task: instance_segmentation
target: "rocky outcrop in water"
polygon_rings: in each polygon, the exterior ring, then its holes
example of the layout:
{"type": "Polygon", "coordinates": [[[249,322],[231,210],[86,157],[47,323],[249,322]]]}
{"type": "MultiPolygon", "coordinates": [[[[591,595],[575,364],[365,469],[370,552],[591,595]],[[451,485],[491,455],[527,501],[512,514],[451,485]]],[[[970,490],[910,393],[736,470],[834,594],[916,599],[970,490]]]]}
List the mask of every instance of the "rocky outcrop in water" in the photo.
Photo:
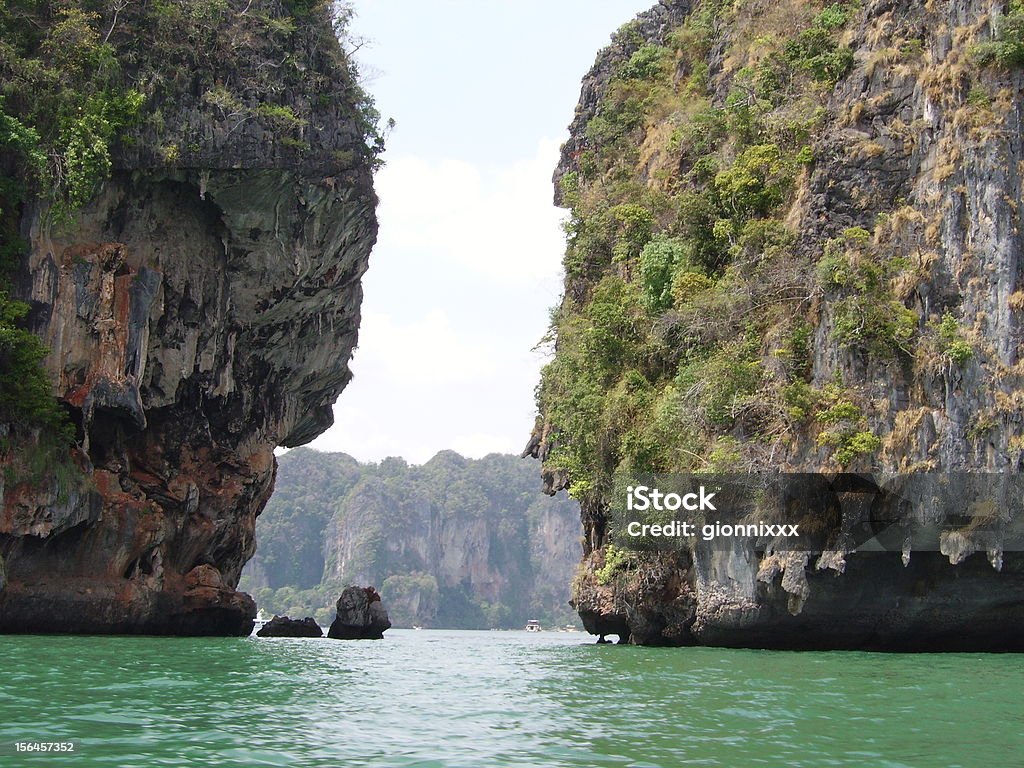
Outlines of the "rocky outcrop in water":
{"type": "Polygon", "coordinates": [[[1022,286],[1019,200],[1021,196],[1021,12],[1005,4],[959,0],[921,4],[875,0],[858,5],[662,3],[619,32],[585,79],[579,107],[555,177],[557,201],[572,210],[564,300],[557,320],[558,350],[539,393],[541,416],[527,452],[544,460],[545,490],[571,489],[582,502],[586,543],[573,599],[590,632],[625,636],[640,644],[925,650],[1021,648],[1024,558],[1012,540],[1015,509],[996,491],[900,506],[898,488],[910,478],[955,472],[1017,474],[1024,458],[1021,397],[1022,286]],[[925,546],[898,545],[886,552],[835,538],[818,551],[794,553],[766,540],[716,547],[699,541],[676,551],[625,552],[616,546],[613,508],[622,504],[622,480],[644,473],[772,473],[821,472],[846,502],[833,530],[852,531],[872,506],[899,530],[943,529],[925,546]]]}
{"type": "Polygon", "coordinates": [[[279,616],[275,616],[256,632],[258,637],[323,637],[323,631],[313,617],[307,617],[302,620],[279,616]]]}
{"type": "Polygon", "coordinates": [[[379,595],[373,587],[348,586],[342,593],[337,602],[337,614],[328,631],[328,638],[345,640],[360,639],[382,639],[385,631],[391,627],[391,623],[379,595]]]}
{"type": "Polygon", "coordinates": [[[332,424],[331,405],[352,376],[347,365],[358,336],[362,275],[377,233],[363,94],[323,12],[307,10],[292,17],[276,2],[219,5],[191,31],[210,38],[199,46],[156,35],[169,18],[191,23],[172,8],[127,7],[109,35],[126,74],[147,94],[142,118],[116,148],[110,180],[66,223],[55,223],[40,200],[25,206],[20,226],[28,246],[17,273],[16,292],[31,304],[30,325],[51,350],[45,364],[78,433],[72,471],[48,473],[24,482],[0,472],[0,548],[8,579],[0,594],[0,632],[249,634],[256,610],[251,597],[235,590],[243,564],[253,554],[255,520],[273,490],[276,446],[304,444],[332,424]]]}

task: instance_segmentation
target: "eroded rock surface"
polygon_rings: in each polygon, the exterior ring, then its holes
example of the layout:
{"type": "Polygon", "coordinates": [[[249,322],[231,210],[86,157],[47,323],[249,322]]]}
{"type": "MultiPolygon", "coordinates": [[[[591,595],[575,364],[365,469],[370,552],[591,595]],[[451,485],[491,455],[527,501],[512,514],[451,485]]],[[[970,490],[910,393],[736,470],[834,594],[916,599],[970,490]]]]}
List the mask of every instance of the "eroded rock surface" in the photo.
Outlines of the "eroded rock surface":
{"type": "MultiPolygon", "coordinates": [[[[1022,132],[1019,96],[1024,75],[1019,66],[981,61],[979,48],[1000,35],[1004,5],[971,0],[917,3],[874,0],[862,4],[837,27],[830,51],[850,54],[840,76],[822,90],[805,158],[775,221],[793,234],[787,281],[803,292],[758,330],[759,389],[717,425],[680,418],[697,471],[707,471],[716,439],[735,452],[737,471],[902,474],[965,472],[1015,474],[1021,471],[1022,299],[1020,220],[1022,132]],[[838,460],[825,426],[805,417],[772,419],[770,409],[790,407],[770,389],[787,378],[771,323],[799,316],[809,330],[806,369],[798,377],[817,392],[837,381],[856,412],[864,450],[838,460]],[[851,315],[839,316],[866,288],[835,290],[814,282],[828,245],[859,236],[887,271],[881,281],[889,317],[909,318],[906,339],[881,351],[855,339],[865,325],[839,328],[851,315]],[[945,340],[936,330],[950,324],[945,340]]],[[[574,588],[574,602],[591,633],[623,635],[640,644],[922,650],[1024,648],[1024,556],[970,530],[947,530],[924,552],[897,545],[888,551],[832,550],[794,555],[738,544],[733,550],[696,543],[689,551],[646,553],[613,572],[607,565],[611,474],[628,447],[606,420],[593,423],[600,461],[583,467],[584,556],[574,588]]],[[[708,21],[711,3],[665,0],[617,35],[584,80],[579,106],[555,176],[555,201],[568,207],[566,188],[586,203],[610,183],[593,170],[611,131],[591,121],[611,111],[603,101],[624,63],[648,46],[672,45],[672,29],[706,44],[696,55],[675,48],[663,84],[680,100],[626,128],[631,144],[608,164],[637,189],[630,202],[652,209],[652,230],[677,235],[668,194],[716,187],[716,176],[746,144],[780,141],[768,121],[751,140],[729,133],[736,105],[797,103],[782,81],[745,88],[744,77],[783,70],[796,48],[761,57],[754,41],[766,28],[795,40],[796,30],[821,23],[820,6],[801,2],[736,6],[708,21]],[[701,160],[680,151],[695,114],[721,117],[725,143],[703,188],[701,160]]],[[[602,278],[638,282],[635,266],[580,224],[574,229],[598,241],[567,275],[562,311],[583,318],[602,278]]],[[[701,307],[679,300],[651,324],[671,330],[655,342],[678,347],[672,366],[719,340],[728,306],[700,326],[701,307]]],[[[569,487],[575,478],[556,459],[562,427],[550,411],[542,414],[525,453],[545,461],[543,484],[549,494],[569,487]]],[[[604,395],[621,398],[631,390],[664,384],[640,362],[632,383],[616,369],[604,395]]],[[[915,513],[900,511],[900,524],[936,520],[966,512],[967,496],[915,513]]],[[[775,279],[767,249],[730,268],[775,279]]],[[[650,439],[622,407],[634,444],[650,439]]],[[[680,393],[676,409],[693,413],[698,398],[680,393]]],[[[993,512],[1007,523],[1014,513],[997,503],[993,512]]],[[[732,280],[741,292],[757,281],[732,280]]],[[[648,79],[643,93],[657,94],[648,79]]]]}
{"type": "MultiPolygon", "coordinates": [[[[328,20],[317,13],[304,18],[285,46],[263,38],[258,20],[230,8],[222,35],[246,43],[223,72],[195,70],[192,85],[163,100],[167,132],[159,137],[148,119],[120,149],[112,176],[91,202],[65,225],[55,225],[42,203],[26,208],[21,227],[29,246],[18,277],[18,293],[31,304],[31,325],[52,350],[45,363],[79,433],[73,458],[82,477],[50,476],[27,484],[0,475],[0,549],[8,581],[0,593],[0,632],[249,634],[255,614],[253,600],[235,589],[243,565],[254,551],[254,521],[274,488],[274,447],[305,444],[332,423],[331,405],[352,376],[347,365],[357,340],[362,278],[376,236],[375,197],[357,90],[328,20]],[[255,108],[270,94],[302,118],[300,143],[255,108]],[[251,104],[243,119],[217,108],[209,93],[233,87],[251,104]],[[267,51],[293,62],[266,82],[267,51]]],[[[275,14],[281,7],[257,1],[252,10],[275,14]]]]}
{"type": "Polygon", "coordinates": [[[379,595],[373,587],[350,586],[345,588],[337,603],[337,614],[328,631],[328,637],[335,639],[382,639],[385,631],[391,627],[391,623],[379,595]]]}

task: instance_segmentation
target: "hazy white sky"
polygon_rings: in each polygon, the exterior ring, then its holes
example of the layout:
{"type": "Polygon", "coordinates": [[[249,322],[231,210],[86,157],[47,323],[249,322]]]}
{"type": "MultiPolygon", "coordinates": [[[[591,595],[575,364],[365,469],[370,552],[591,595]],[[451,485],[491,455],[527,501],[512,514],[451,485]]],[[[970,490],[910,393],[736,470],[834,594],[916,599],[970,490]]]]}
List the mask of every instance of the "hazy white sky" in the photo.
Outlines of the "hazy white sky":
{"type": "Polygon", "coordinates": [[[371,40],[357,55],[382,115],[397,120],[378,177],[380,235],[366,277],[360,342],[352,364],[355,377],[335,406],[336,425],[311,445],[319,450],[344,451],[365,462],[398,455],[419,464],[445,448],[476,458],[490,452],[519,452],[528,438],[534,415],[533,391],[544,359],[530,350],[546,332],[549,308],[559,301],[564,240],[560,225],[564,212],[553,207],[550,178],[578,97],[581,79],[612,32],[655,0],[358,0],[353,33],[371,40]]]}

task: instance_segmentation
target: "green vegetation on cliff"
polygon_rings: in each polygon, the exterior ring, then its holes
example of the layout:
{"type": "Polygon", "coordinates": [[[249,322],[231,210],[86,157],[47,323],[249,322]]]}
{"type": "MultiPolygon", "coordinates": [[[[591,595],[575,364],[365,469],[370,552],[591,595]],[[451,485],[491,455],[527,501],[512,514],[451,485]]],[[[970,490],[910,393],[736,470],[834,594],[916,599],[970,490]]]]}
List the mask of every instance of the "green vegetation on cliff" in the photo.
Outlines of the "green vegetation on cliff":
{"type": "MultiPolygon", "coordinates": [[[[923,473],[938,470],[1013,473],[1024,469],[1024,351],[1020,333],[1024,303],[1020,264],[1021,192],[1019,87],[1024,55],[1024,4],[936,2],[665,0],[620,29],[587,76],[556,174],[556,201],[568,209],[564,299],[552,314],[553,355],[536,393],[540,415],[529,451],[544,460],[545,482],[581,500],[586,553],[574,584],[574,601],[591,629],[634,633],[640,642],[686,643],[704,598],[733,581],[694,575],[692,553],[629,553],[609,546],[609,514],[618,473],[725,472],[923,473]]],[[[808,563],[802,579],[833,565],[808,563]]]]}
{"type": "MultiPolygon", "coordinates": [[[[781,568],[756,553],[710,553],[699,543],[678,552],[629,552],[612,546],[619,475],[675,472],[917,473],[963,471],[1010,474],[1024,470],[1024,350],[1022,328],[1020,88],[1024,46],[1024,4],[843,0],[663,0],[620,29],[587,75],[556,174],[556,201],[568,209],[564,299],[552,314],[554,355],[537,390],[540,418],[527,450],[542,460],[548,488],[566,488],[581,501],[586,554],[574,582],[574,602],[589,629],[658,645],[721,641],[720,629],[753,626],[765,595],[776,589],[791,614],[802,612],[810,584],[838,565],[824,556],[781,568]]],[[[767,636],[786,624],[779,611],[767,610],[767,636]]],[[[870,568],[860,571],[869,594],[874,587],[870,568]]]]}
{"type": "MultiPolygon", "coordinates": [[[[184,94],[175,72],[220,72],[218,80],[203,89],[202,100],[240,122],[257,119],[297,149],[303,144],[299,131],[309,117],[283,101],[279,68],[284,67],[284,78],[300,82],[304,72],[298,55],[288,55],[278,63],[268,57],[298,40],[294,15],[304,17],[314,13],[330,17],[335,34],[344,37],[352,9],[344,2],[321,0],[281,3],[196,0],[132,3],[86,0],[78,2],[14,0],[0,9],[0,70],[4,80],[0,96],[0,146],[4,151],[4,171],[0,189],[4,210],[20,203],[27,193],[43,197],[61,218],[88,201],[115,165],[115,153],[145,136],[144,126],[161,133],[184,94]],[[242,65],[239,50],[251,55],[254,61],[242,65]]],[[[377,156],[383,149],[376,111],[368,94],[357,85],[354,64],[345,58],[335,64],[347,72],[367,153],[377,156]]],[[[155,148],[171,166],[197,150],[202,137],[197,134],[185,148],[170,140],[155,148]]],[[[322,100],[337,98],[324,78],[322,100]]]]}
{"type": "Polygon", "coordinates": [[[143,101],[142,93],[131,85],[114,48],[101,28],[103,21],[100,11],[110,3],[42,3],[21,1],[6,4],[0,15],[0,49],[4,84],[0,106],[0,144],[14,153],[15,175],[3,178],[4,210],[22,201],[27,193],[45,197],[62,216],[91,199],[97,185],[111,172],[111,149],[118,134],[137,116],[143,101]]]}
{"type": "Polygon", "coordinates": [[[598,499],[609,491],[613,471],[745,471],[773,455],[781,459],[800,436],[811,434],[825,461],[841,466],[869,463],[881,443],[862,416],[833,420],[831,409],[850,398],[841,377],[826,383],[812,381],[813,345],[826,337],[851,353],[893,362],[912,359],[921,332],[918,318],[892,289],[893,280],[911,269],[911,263],[878,244],[876,234],[856,226],[825,242],[822,254],[802,241],[790,214],[816,162],[815,141],[827,119],[830,93],[854,62],[848,27],[861,7],[858,2],[790,3],[756,8],[751,3],[705,0],[659,40],[641,39],[637,21],[618,31],[604,73],[607,83],[582,130],[583,136],[559,168],[559,197],[568,208],[565,300],[552,317],[557,353],[538,389],[538,407],[553,429],[547,468],[567,472],[574,497],[598,499]],[[831,327],[820,328],[822,302],[832,305],[831,327]]]}
{"type": "Polygon", "coordinates": [[[340,590],[350,582],[378,587],[396,626],[420,625],[456,628],[517,628],[533,617],[548,625],[566,624],[574,618],[567,603],[572,571],[579,554],[579,508],[568,500],[545,497],[537,490],[535,468],[520,458],[497,454],[473,461],[446,450],[419,467],[391,457],[377,464],[360,464],[344,454],[324,454],[300,448],[281,457],[275,493],[257,521],[257,554],[247,567],[240,587],[252,592],[259,605],[270,613],[316,616],[322,623],[329,622],[340,590]]]}
{"type": "MultiPolygon", "coordinates": [[[[359,132],[365,161],[376,165],[383,146],[378,114],[368,94],[358,84],[354,63],[308,36],[324,29],[344,38],[352,10],[347,2],[312,0],[289,2],[206,0],[127,2],[104,0],[12,0],[0,6],[0,426],[59,446],[71,438],[66,416],[53,398],[51,385],[39,365],[48,351],[27,328],[28,305],[12,298],[14,279],[30,247],[21,237],[22,214],[30,208],[45,212],[44,225],[57,231],[73,224],[74,212],[89,202],[125,156],[142,157],[133,167],[163,166],[168,169],[208,167],[219,152],[204,146],[211,132],[183,118],[186,103],[197,97],[225,135],[250,121],[262,125],[281,149],[301,161],[310,148],[307,127],[312,111],[335,103],[344,104],[359,132]],[[339,74],[334,79],[302,63],[312,42],[311,56],[331,61],[322,69],[339,74]],[[308,35],[298,34],[298,23],[316,13],[324,23],[306,25],[308,35]],[[289,87],[312,98],[293,106],[289,87]]],[[[340,169],[356,165],[352,152],[335,158],[340,169]]]]}
{"type": "MultiPolygon", "coordinates": [[[[6,241],[0,246],[0,423],[21,432],[43,429],[59,442],[70,440],[70,427],[52,395],[51,384],[40,363],[48,351],[37,337],[24,328],[23,321],[30,308],[27,304],[10,298],[7,289],[13,268],[14,255],[21,245],[20,238],[9,230],[3,233],[6,241]]],[[[6,450],[5,442],[0,440],[0,454],[6,450]]]]}

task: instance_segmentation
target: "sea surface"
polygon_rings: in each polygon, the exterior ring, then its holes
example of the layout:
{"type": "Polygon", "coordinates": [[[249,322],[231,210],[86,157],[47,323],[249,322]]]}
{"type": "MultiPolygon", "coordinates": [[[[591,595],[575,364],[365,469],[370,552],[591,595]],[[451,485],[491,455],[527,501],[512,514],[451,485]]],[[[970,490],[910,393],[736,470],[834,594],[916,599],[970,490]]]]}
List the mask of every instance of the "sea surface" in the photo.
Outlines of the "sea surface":
{"type": "Polygon", "coordinates": [[[487,766],[661,768],[680,766],[1004,766],[1024,763],[1024,655],[815,653],[597,646],[587,634],[391,630],[382,641],[236,638],[232,639],[0,636],[0,766],[264,766],[483,767],[487,766]],[[75,742],[74,753],[40,755],[15,752],[15,741],[75,742]]]}

